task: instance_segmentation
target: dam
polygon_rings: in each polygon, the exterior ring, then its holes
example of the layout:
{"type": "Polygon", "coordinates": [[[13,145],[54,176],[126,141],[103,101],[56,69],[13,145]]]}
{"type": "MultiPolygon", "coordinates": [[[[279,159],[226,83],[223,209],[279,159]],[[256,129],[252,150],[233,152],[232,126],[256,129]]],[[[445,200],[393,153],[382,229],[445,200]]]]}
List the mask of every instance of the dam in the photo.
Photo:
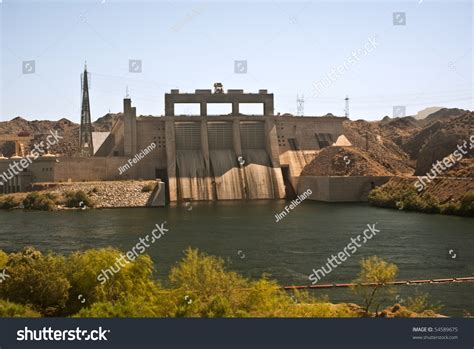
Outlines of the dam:
{"type": "MultiPolygon", "coordinates": [[[[299,116],[274,114],[274,96],[266,90],[250,93],[234,89],[224,90],[221,84],[215,84],[215,89],[199,89],[192,93],[183,93],[175,88],[164,95],[165,107],[164,116],[137,116],[137,110],[128,96],[123,101],[123,111],[115,120],[109,132],[92,132],[93,153],[87,157],[69,157],[46,154],[35,160],[27,170],[20,173],[4,186],[3,192],[21,191],[33,182],[87,181],[147,179],[160,179],[165,185],[167,201],[193,201],[259,199],[280,199],[293,197],[298,190],[298,182],[301,171],[323,147],[335,145],[351,145],[342,133],[344,117],[328,116],[299,116]],[[174,107],[178,104],[195,105],[200,112],[196,115],[176,115],[174,107]],[[153,149],[125,172],[119,171],[120,167],[144,149],[150,149],[150,143],[153,149]],[[227,114],[210,115],[207,107],[211,104],[231,106],[231,112],[227,114]],[[247,115],[240,112],[240,105],[262,105],[260,115],[247,115]]],[[[7,166],[11,159],[0,159],[0,170],[7,166]]]]}

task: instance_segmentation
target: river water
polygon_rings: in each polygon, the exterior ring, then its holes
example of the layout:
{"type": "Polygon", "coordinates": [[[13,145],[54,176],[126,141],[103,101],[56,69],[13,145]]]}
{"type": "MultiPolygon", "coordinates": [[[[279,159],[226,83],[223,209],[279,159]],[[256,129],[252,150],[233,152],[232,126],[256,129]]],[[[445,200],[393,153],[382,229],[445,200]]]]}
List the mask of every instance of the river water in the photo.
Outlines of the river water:
{"type": "MultiPolygon", "coordinates": [[[[157,278],[164,282],[171,267],[183,257],[183,250],[190,246],[226,259],[230,268],[248,277],[256,278],[267,272],[282,285],[309,284],[308,275],[326,263],[327,258],[340,251],[369,224],[375,223],[380,232],[360,248],[355,254],[320,281],[319,283],[348,282],[356,278],[361,258],[376,255],[396,264],[400,270],[397,279],[425,279],[470,276],[474,275],[474,220],[470,218],[412,213],[371,207],[364,204],[332,204],[313,202],[305,202],[295,208],[281,222],[275,223],[275,214],[284,211],[285,201],[260,201],[194,202],[189,206],[171,206],[161,208],[112,209],[52,212],[0,211],[0,249],[9,252],[16,251],[28,245],[60,253],[110,246],[128,251],[143,237],[150,234],[155,225],[164,222],[169,230],[165,236],[147,249],[155,264],[157,278]]],[[[466,312],[474,313],[474,282],[466,283],[434,285],[404,286],[397,291],[398,299],[402,300],[418,291],[429,293],[433,303],[440,302],[443,306],[440,312],[452,316],[461,316],[466,312]]],[[[361,302],[348,289],[326,289],[310,292],[320,295],[328,295],[333,302],[361,302]]]]}

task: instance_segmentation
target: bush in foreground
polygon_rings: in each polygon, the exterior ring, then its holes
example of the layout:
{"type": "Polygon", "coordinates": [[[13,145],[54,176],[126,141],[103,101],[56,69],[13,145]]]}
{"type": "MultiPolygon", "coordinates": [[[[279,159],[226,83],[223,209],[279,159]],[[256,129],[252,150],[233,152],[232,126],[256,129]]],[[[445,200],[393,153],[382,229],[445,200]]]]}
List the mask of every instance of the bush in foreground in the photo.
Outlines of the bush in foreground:
{"type": "MultiPolygon", "coordinates": [[[[98,282],[98,276],[102,271],[116,264],[123,255],[120,251],[110,248],[104,249],[94,249],[65,256],[50,254],[44,254],[32,248],[28,248],[21,252],[8,254],[0,253],[0,263],[4,265],[9,276],[0,286],[0,314],[26,316],[62,316],[85,317],[359,317],[365,314],[360,307],[354,304],[332,304],[326,299],[318,299],[305,292],[287,293],[276,282],[264,277],[257,280],[251,280],[226,269],[224,261],[220,258],[209,256],[193,249],[186,250],[184,258],[172,268],[167,283],[168,287],[161,286],[153,277],[153,265],[149,256],[143,255],[137,258],[134,262],[126,263],[104,283],[98,282]]],[[[365,276],[372,277],[372,270],[378,275],[379,268],[368,268],[365,276]]]]}
{"type": "Polygon", "coordinates": [[[387,283],[395,281],[398,270],[396,265],[385,261],[376,256],[372,256],[360,261],[361,269],[357,279],[353,282],[357,284],[369,283],[373,283],[373,286],[359,286],[353,287],[353,291],[362,297],[365,312],[369,316],[371,307],[375,307],[375,315],[378,316],[378,311],[381,305],[388,300],[388,297],[393,293],[395,288],[392,286],[386,286],[387,283]]]}
{"type": "Polygon", "coordinates": [[[31,309],[30,307],[20,304],[13,303],[8,301],[0,300],[0,318],[5,318],[24,317],[31,318],[42,317],[39,313],[31,309]]]}

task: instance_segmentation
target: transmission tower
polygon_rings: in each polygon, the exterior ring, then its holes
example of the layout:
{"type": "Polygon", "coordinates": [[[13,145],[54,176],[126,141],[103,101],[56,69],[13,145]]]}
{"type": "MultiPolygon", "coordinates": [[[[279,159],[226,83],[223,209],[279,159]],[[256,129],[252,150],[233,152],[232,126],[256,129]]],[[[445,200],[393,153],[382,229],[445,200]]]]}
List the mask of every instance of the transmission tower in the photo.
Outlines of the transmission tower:
{"type": "Polygon", "coordinates": [[[304,95],[301,96],[301,99],[298,94],[297,97],[296,101],[297,105],[297,116],[304,116],[304,95]]]}
{"type": "Polygon", "coordinates": [[[88,157],[93,156],[92,129],[91,120],[90,106],[89,95],[89,74],[87,70],[87,65],[85,63],[84,72],[81,76],[82,101],[81,110],[80,140],[80,155],[84,157],[88,157]]]}
{"type": "Polygon", "coordinates": [[[349,99],[348,95],[346,95],[345,102],[345,117],[348,118],[349,118],[349,99]]]}

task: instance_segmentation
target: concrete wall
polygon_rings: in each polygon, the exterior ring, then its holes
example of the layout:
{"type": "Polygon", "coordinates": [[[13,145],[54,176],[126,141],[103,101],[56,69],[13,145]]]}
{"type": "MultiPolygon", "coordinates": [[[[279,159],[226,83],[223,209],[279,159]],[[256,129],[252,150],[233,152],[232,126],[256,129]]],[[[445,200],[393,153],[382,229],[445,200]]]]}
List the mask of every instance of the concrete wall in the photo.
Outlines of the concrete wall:
{"type": "Polygon", "coordinates": [[[155,179],[155,169],[159,165],[154,161],[153,153],[157,148],[136,163],[120,175],[119,167],[127,165],[130,158],[126,157],[104,157],[106,158],[95,157],[90,159],[78,158],[59,158],[59,163],[56,163],[54,171],[54,181],[66,181],[70,179],[73,181],[87,181],[110,180],[145,179],[155,179]]]}
{"type": "Polygon", "coordinates": [[[351,177],[330,177],[308,176],[303,176],[299,178],[297,191],[299,195],[309,189],[313,192],[309,198],[311,200],[330,202],[363,202],[367,201],[370,190],[387,182],[392,177],[386,176],[382,177],[374,176],[361,177],[357,176],[351,177]]]}
{"type": "Polygon", "coordinates": [[[123,119],[124,125],[124,155],[129,157],[133,157],[137,151],[137,138],[136,115],[136,108],[131,106],[131,101],[129,98],[125,98],[123,102],[124,102],[124,115],[123,119]]]}
{"type": "Polygon", "coordinates": [[[124,124],[123,120],[124,116],[121,115],[113,126],[111,132],[107,138],[102,144],[95,154],[95,156],[101,157],[114,156],[124,156],[124,124]]]}
{"type": "Polygon", "coordinates": [[[291,148],[288,139],[295,139],[299,150],[321,150],[315,135],[317,133],[322,133],[331,134],[335,142],[338,136],[343,133],[343,129],[342,122],[346,120],[346,118],[336,117],[294,117],[284,116],[282,117],[275,117],[278,141],[280,150],[280,154],[284,154],[287,150],[296,150],[291,148]]]}
{"type": "Polygon", "coordinates": [[[264,108],[264,115],[273,115],[274,111],[274,101],[273,94],[269,94],[266,90],[260,90],[259,93],[244,93],[240,90],[228,90],[233,93],[212,93],[212,90],[196,90],[195,93],[180,93],[179,90],[172,90],[172,93],[165,94],[165,114],[168,116],[174,116],[174,105],[180,103],[193,103],[200,104],[200,116],[207,116],[207,104],[212,103],[227,103],[232,105],[232,115],[239,115],[239,103],[254,103],[263,104],[264,108]]]}

